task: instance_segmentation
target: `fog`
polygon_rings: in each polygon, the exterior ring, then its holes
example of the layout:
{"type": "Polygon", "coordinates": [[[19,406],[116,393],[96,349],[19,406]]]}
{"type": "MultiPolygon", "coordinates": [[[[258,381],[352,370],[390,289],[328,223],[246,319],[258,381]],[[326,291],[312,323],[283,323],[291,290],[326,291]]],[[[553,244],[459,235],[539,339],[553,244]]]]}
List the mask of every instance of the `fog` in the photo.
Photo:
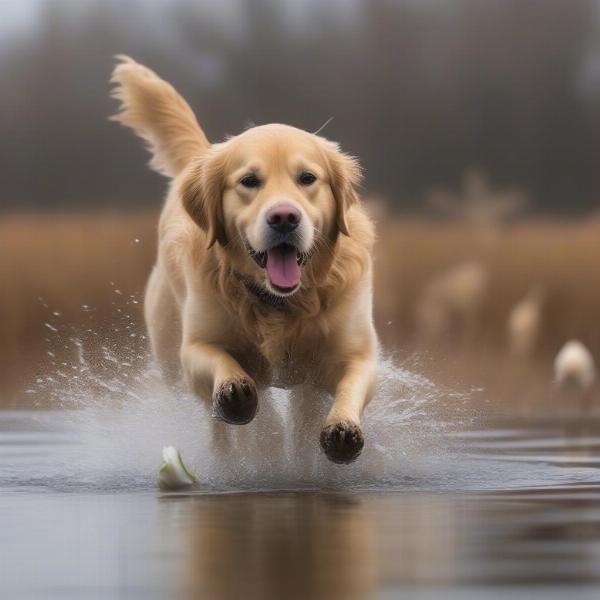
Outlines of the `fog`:
{"type": "Polygon", "coordinates": [[[469,167],[484,171],[495,186],[518,186],[530,196],[530,211],[549,213],[586,213],[596,208],[600,178],[600,3],[588,1],[541,0],[480,2],[475,0],[439,1],[299,1],[284,3],[272,0],[181,1],[29,0],[3,2],[0,30],[0,112],[1,207],[6,210],[158,207],[166,183],[146,169],[147,156],[138,141],[106,118],[115,110],[108,84],[115,53],[126,53],[151,67],[175,85],[191,103],[210,138],[217,141],[254,123],[281,121],[314,131],[333,116],[322,134],[341,142],[344,149],[360,157],[366,171],[365,192],[384,197],[397,212],[423,211],[431,188],[456,187],[469,167]]]}

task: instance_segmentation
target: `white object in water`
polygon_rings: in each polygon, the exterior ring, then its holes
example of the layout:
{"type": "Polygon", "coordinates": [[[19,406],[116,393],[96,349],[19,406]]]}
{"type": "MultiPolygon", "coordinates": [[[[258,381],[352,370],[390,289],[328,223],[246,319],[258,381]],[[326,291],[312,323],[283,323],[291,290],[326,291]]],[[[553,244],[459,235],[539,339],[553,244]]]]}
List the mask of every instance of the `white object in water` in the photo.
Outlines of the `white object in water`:
{"type": "Polygon", "coordinates": [[[554,370],[555,380],[559,385],[564,386],[572,385],[578,388],[582,391],[587,391],[593,385],[596,375],[596,369],[594,360],[588,349],[580,342],[576,340],[571,340],[564,345],[556,356],[554,363],[554,370]]]}
{"type": "Polygon", "coordinates": [[[159,476],[158,483],[161,490],[174,490],[187,488],[193,485],[197,482],[197,478],[187,469],[183,462],[181,452],[171,445],[162,449],[163,463],[159,471],[159,476]]]}

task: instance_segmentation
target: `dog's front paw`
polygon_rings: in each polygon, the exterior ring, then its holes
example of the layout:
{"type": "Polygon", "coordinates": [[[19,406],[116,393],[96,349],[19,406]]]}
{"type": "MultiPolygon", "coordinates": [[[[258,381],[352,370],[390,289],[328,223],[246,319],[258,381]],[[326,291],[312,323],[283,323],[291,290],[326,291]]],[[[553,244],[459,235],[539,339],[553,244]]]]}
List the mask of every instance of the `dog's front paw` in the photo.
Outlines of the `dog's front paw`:
{"type": "Polygon", "coordinates": [[[254,417],[257,411],[258,403],[258,398],[256,388],[253,382],[247,379],[237,379],[226,381],[219,386],[213,395],[213,415],[229,424],[241,425],[249,423],[254,417]]]}
{"type": "Polygon", "coordinates": [[[347,464],[356,460],[361,453],[364,446],[364,438],[361,430],[359,426],[348,422],[341,422],[327,426],[321,431],[320,442],[322,448],[329,459],[333,462],[339,464],[347,464]]]}

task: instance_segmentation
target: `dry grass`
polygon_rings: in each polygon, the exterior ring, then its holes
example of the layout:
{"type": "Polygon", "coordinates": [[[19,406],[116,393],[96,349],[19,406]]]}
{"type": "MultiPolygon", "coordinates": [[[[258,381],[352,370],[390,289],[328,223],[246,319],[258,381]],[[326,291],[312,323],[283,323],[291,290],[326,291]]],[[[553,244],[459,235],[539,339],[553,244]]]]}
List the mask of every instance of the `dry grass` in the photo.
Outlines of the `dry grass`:
{"type": "Polygon", "coordinates": [[[600,272],[600,221],[570,222],[525,222],[505,228],[483,244],[473,231],[462,225],[403,220],[379,226],[380,242],[377,255],[377,313],[380,321],[394,321],[392,340],[401,334],[404,340],[414,340],[414,312],[421,290],[434,275],[466,260],[479,259],[488,271],[489,284],[478,321],[477,344],[503,351],[506,347],[506,323],[511,308],[534,286],[541,286],[546,299],[543,315],[543,330],[538,351],[541,355],[553,354],[569,337],[580,337],[596,354],[600,353],[600,282],[596,274],[600,272]]]}
{"type": "MultiPolygon", "coordinates": [[[[380,224],[376,266],[376,318],[383,343],[408,352],[423,346],[417,338],[414,317],[419,295],[433,276],[466,260],[480,259],[488,271],[489,284],[477,322],[474,336],[464,340],[458,330],[435,350],[436,356],[470,356],[468,372],[472,372],[481,356],[492,356],[494,361],[506,360],[506,320],[511,308],[536,283],[546,290],[542,337],[536,353],[537,369],[544,370],[549,358],[567,338],[578,337],[600,357],[600,281],[600,221],[564,223],[530,222],[513,225],[484,240],[466,225],[404,219],[380,224]]],[[[116,289],[125,297],[141,293],[154,258],[156,214],[28,215],[4,216],[0,221],[0,404],[20,405],[27,382],[42,368],[47,349],[45,324],[55,311],[62,313],[60,320],[77,328],[105,327],[113,317],[116,289]]],[[[140,316],[141,303],[129,308],[140,316]]]]}
{"type": "Polygon", "coordinates": [[[44,323],[53,321],[53,312],[60,312],[60,321],[78,327],[99,327],[110,319],[116,288],[126,297],[142,290],[152,264],[155,248],[156,214],[86,214],[82,215],[23,215],[5,216],[0,221],[0,355],[0,404],[17,404],[22,398],[21,392],[38,370],[46,357],[48,330],[44,323]]]}

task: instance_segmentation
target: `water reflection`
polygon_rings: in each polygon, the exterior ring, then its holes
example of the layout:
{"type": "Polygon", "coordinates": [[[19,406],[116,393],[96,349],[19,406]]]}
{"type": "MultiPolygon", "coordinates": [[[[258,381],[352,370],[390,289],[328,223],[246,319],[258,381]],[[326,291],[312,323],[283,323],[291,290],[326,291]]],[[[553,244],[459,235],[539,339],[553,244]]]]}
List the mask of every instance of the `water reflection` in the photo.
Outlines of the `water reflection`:
{"type": "Polygon", "coordinates": [[[162,499],[159,518],[183,535],[182,550],[185,573],[178,592],[202,591],[210,598],[238,598],[242,597],[275,598],[293,597],[308,598],[369,598],[376,588],[377,575],[376,570],[375,535],[371,517],[359,497],[334,494],[273,494],[173,497],[162,499]]]}
{"type": "Polygon", "coordinates": [[[168,524],[171,536],[181,535],[182,573],[172,593],[203,593],[216,598],[261,597],[369,598],[386,590],[396,592],[420,586],[448,589],[486,585],[492,590],[501,585],[533,586],[559,584],[600,584],[600,488],[575,488],[571,490],[472,495],[398,494],[339,495],[299,493],[172,497],[162,498],[158,516],[163,527],[168,524]]]}
{"type": "Polygon", "coordinates": [[[488,581],[510,582],[523,581],[530,583],[587,583],[600,581],[600,491],[598,487],[581,486],[566,490],[534,491],[512,495],[500,502],[484,503],[479,510],[487,532],[495,542],[482,546],[484,553],[484,564],[493,565],[493,570],[480,570],[478,578],[488,581]]]}
{"type": "Polygon", "coordinates": [[[45,597],[52,594],[91,597],[324,598],[396,597],[401,593],[419,591],[420,597],[483,597],[561,597],[583,594],[595,598],[600,592],[600,421],[544,418],[498,421],[469,432],[457,432],[457,452],[448,452],[444,463],[446,477],[430,478],[427,486],[409,484],[382,492],[352,491],[352,485],[344,492],[296,492],[159,494],[153,484],[141,486],[142,480],[109,488],[106,470],[92,471],[93,478],[104,475],[104,479],[90,483],[89,473],[65,472],[58,459],[74,443],[61,412],[48,415],[0,412],[0,597],[45,597]]]}

